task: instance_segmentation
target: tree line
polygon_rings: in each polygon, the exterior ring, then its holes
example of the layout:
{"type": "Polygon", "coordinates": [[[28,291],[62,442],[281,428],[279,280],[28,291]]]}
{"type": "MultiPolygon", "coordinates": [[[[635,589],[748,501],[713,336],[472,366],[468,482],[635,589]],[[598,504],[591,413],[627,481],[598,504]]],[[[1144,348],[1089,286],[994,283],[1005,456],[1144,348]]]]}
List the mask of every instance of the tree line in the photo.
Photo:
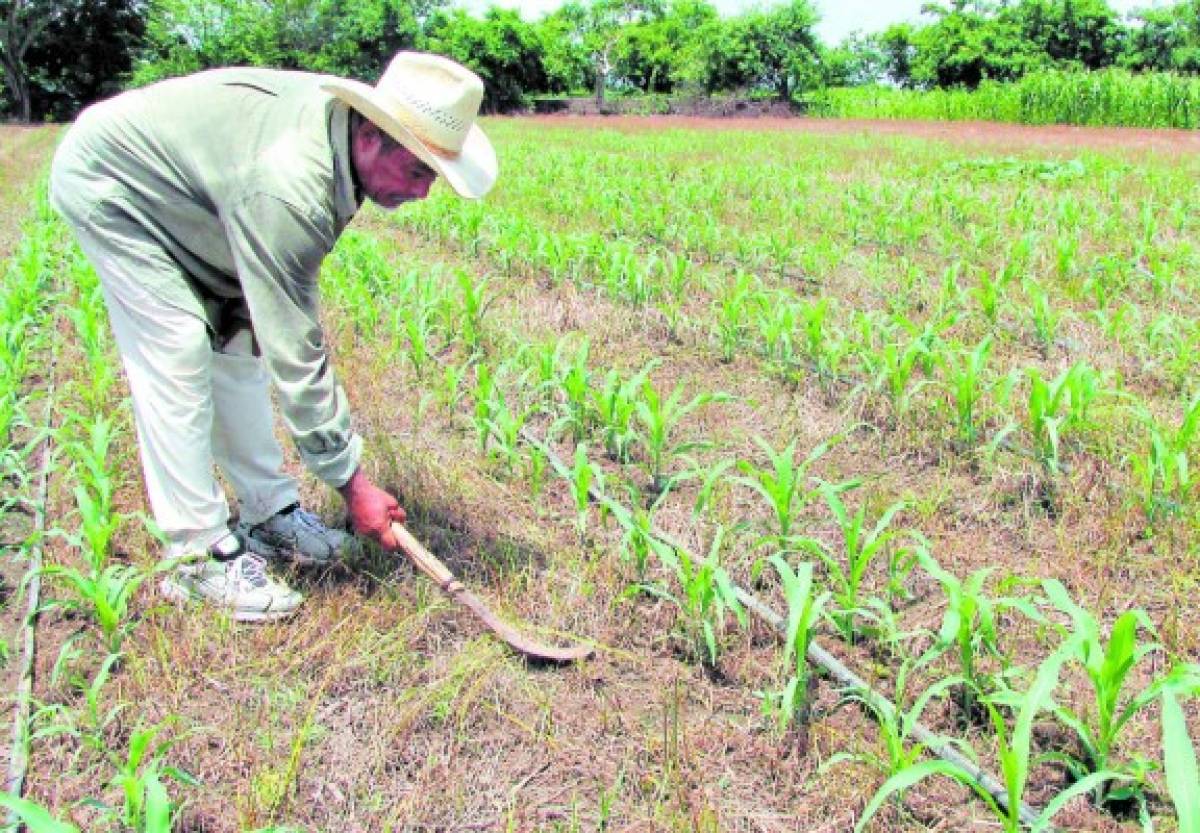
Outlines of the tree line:
{"type": "Polygon", "coordinates": [[[882,83],[914,89],[974,87],[987,80],[1012,81],[1044,69],[1091,70],[1109,67],[1193,74],[1200,71],[1200,0],[1180,0],[1171,5],[1118,15],[1105,0],[961,0],[926,4],[921,23],[894,25],[876,35],[853,34],[837,46],[822,43],[814,30],[820,18],[812,0],[787,0],[732,16],[720,16],[710,0],[571,0],[535,21],[496,6],[477,16],[442,0],[0,0],[0,66],[5,82],[1,104],[10,117],[31,120],[72,118],[84,105],[127,87],[216,66],[257,65],[310,70],[373,81],[389,57],[399,49],[422,49],[448,55],[474,68],[486,82],[486,108],[501,112],[526,105],[534,94],[590,94],[601,100],[613,94],[744,95],[795,101],[820,88],[882,83]]]}

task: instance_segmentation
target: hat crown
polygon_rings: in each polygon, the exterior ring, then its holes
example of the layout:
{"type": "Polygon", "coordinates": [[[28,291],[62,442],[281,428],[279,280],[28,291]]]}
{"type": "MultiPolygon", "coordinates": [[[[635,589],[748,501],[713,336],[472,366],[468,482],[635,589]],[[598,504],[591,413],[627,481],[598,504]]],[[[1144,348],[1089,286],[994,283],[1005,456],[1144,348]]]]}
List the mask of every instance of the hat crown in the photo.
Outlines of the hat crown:
{"type": "Polygon", "coordinates": [[[445,153],[456,154],[461,151],[469,130],[477,117],[484,91],[482,80],[467,68],[440,56],[425,53],[401,52],[394,57],[376,85],[376,90],[396,103],[397,115],[406,126],[429,144],[445,153]]]}

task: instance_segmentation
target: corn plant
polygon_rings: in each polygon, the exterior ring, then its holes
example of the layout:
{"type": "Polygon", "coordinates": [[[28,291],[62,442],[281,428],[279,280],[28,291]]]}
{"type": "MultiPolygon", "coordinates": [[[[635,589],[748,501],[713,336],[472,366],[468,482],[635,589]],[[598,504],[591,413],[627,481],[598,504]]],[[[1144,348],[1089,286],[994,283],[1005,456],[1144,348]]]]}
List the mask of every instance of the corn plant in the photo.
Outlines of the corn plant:
{"type": "Polygon", "coordinates": [[[843,360],[850,350],[849,341],[844,333],[830,323],[831,301],[826,297],[810,303],[801,302],[798,308],[800,325],[802,332],[805,353],[815,366],[819,380],[825,387],[838,378],[843,360]]]}
{"type": "Polygon", "coordinates": [[[991,336],[982,340],[974,349],[955,352],[946,351],[942,355],[942,362],[955,406],[955,420],[957,436],[960,443],[969,448],[975,445],[978,436],[979,424],[978,406],[985,394],[984,373],[992,344],[991,336]]]}
{"type": "MultiPolygon", "coordinates": [[[[878,726],[884,746],[884,754],[838,752],[822,765],[823,770],[844,762],[862,762],[877,769],[889,778],[915,765],[923,758],[927,748],[926,744],[913,739],[914,730],[931,702],[946,695],[949,690],[962,681],[958,676],[947,676],[935,682],[922,692],[906,711],[903,707],[910,673],[927,663],[927,657],[905,659],[898,667],[894,685],[894,695],[890,701],[861,688],[852,688],[842,694],[838,705],[855,704],[868,711],[878,726]]],[[[937,742],[942,745],[962,745],[962,741],[949,737],[937,736],[937,742]]]]}
{"type": "Polygon", "coordinates": [[[1107,771],[1092,774],[1059,793],[1027,826],[1021,817],[1020,810],[1030,771],[1036,760],[1032,753],[1032,737],[1035,719],[1050,706],[1052,692],[1057,685],[1061,668],[1067,658],[1065,646],[1040,663],[1033,684],[1018,698],[1015,725],[1010,729],[999,710],[989,702],[984,701],[995,732],[996,753],[1007,806],[1003,807],[972,773],[949,761],[931,760],[911,764],[892,776],[879,788],[866,807],[855,828],[856,833],[865,830],[871,819],[889,797],[935,775],[948,777],[971,789],[990,808],[1004,833],[1020,833],[1027,828],[1034,833],[1048,830],[1055,815],[1074,798],[1088,792],[1104,781],[1121,776],[1107,771]]]}
{"type": "Polygon", "coordinates": [[[1033,441],[1033,454],[1051,476],[1057,476],[1060,471],[1060,428],[1066,418],[1065,407],[1068,387],[1064,384],[1065,373],[1052,381],[1045,380],[1036,369],[1029,369],[1028,376],[1030,385],[1026,414],[1028,427],[1033,441]]]}
{"type": "Polygon", "coordinates": [[[673,591],[659,584],[646,583],[640,586],[644,592],[675,604],[680,614],[679,626],[685,646],[691,656],[714,668],[721,652],[728,613],[732,613],[741,627],[746,626],[746,614],[737,598],[733,583],[720,561],[720,553],[726,532],[725,527],[719,527],[714,535],[707,558],[696,557],[683,548],[655,548],[665,567],[672,571],[678,584],[678,591],[673,591]]]}
{"type": "Polygon", "coordinates": [[[489,453],[499,456],[503,463],[506,472],[511,475],[521,458],[522,431],[528,417],[528,411],[519,408],[511,410],[502,392],[497,388],[493,388],[495,399],[488,407],[489,415],[484,421],[483,427],[486,432],[485,445],[490,445],[489,453]]]}
{"type": "Polygon", "coordinates": [[[1180,513],[1191,498],[1195,483],[1189,462],[1189,454],[1200,432],[1200,396],[1196,396],[1186,408],[1180,426],[1175,430],[1161,424],[1145,406],[1136,407],[1136,413],[1147,427],[1149,448],[1140,455],[1131,455],[1130,463],[1138,489],[1138,498],[1151,524],[1159,520],[1162,516],[1180,513]]]}
{"type": "Polygon", "coordinates": [[[1154,628],[1143,610],[1127,610],[1113,623],[1106,646],[1102,639],[1100,626],[1092,614],[1073,600],[1061,582],[1047,578],[1041,584],[1051,604],[1071,619],[1069,661],[1079,662],[1091,684],[1092,698],[1088,709],[1077,712],[1063,705],[1054,706],[1054,713],[1078,738],[1083,748],[1083,758],[1077,759],[1067,754],[1055,755],[1078,779],[1099,771],[1119,772],[1127,776],[1128,786],[1112,791],[1109,784],[1098,784],[1093,795],[1096,804],[1135,798],[1144,803],[1137,774],[1145,768],[1137,762],[1127,763],[1116,759],[1116,749],[1122,730],[1131,719],[1159,698],[1163,691],[1194,694],[1200,692],[1200,666],[1179,665],[1136,692],[1127,690],[1127,678],[1134,667],[1149,654],[1162,651],[1158,642],[1137,643],[1138,626],[1153,635],[1154,628]]]}
{"type": "MultiPolygon", "coordinates": [[[[758,493],[764,500],[773,514],[774,526],[767,539],[782,542],[790,538],[794,521],[799,511],[812,502],[820,491],[819,485],[808,486],[808,469],[830,449],[832,442],[822,443],[813,448],[804,460],[797,464],[795,459],[797,440],[793,440],[786,448],[778,452],[760,436],[754,440],[768,458],[769,466],[760,468],[747,460],[738,460],[736,465],[741,474],[731,480],[758,493]]],[[[719,466],[710,474],[698,499],[698,506],[702,507],[710,495],[718,474],[724,470],[719,466]]]]}
{"type": "Polygon", "coordinates": [[[740,272],[732,284],[728,285],[716,302],[717,316],[715,331],[720,348],[721,360],[727,363],[732,361],[745,340],[748,330],[752,307],[758,305],[759,296],[755,286],[756,281],[750,273],[740,272]]]}
{"type": "Polygon", "coordinates": [[[610,503],[609,510],[618,521],[623,530],[620,553],[622,559],[633,563],[636,584],[640,585],[645,582],[651,554],[664,564],[671,563],[673,549],[658,537],[654,528],[655,513],[669,494],[668,490],[659,493],[648,506],[643,506],[635,489],[631,486],[631,508],[627,509],[614,502],[610,503]]]}
{"type": "Polygon", "coordinates": [[[828,591],[818,593],[813,580],[813,565],[809,562],[800,563],[794,573],[785,559],[774,554],[770,559],[780,578],[788,608],[788,616],[785,628],[782,662],[786,675],[786,683],[781,691],[763,693],[764,712],[773,718],[777,729],[782,731],[793,725],[803,727],[807,725],[811,702],[812,684],[815,680],[808,658],[808,651],[815,629],[831,596],[828,591]]]}
{"type": "Polygon", "coordinates": [[[579,443],[575,449],[572,466],[568,468],[553,455],[548,456],[557,473],[567,482],[576,509],[576,529],[581,538],[585,535],[587,529],[588,513],[592,498],[593,487],[598,490],[603,490],[604,480],[601,470],[590,464],[586,443],[579,443]]]}
{"type": "Polygon", "coordinates": [[[476,352],[482,349],[482,339],[484,330],[483,319],[487,304],[486,293],[488,282],[487,278],[476,280],[465,270],[456,270],[455,277],[460,291],[461,303],[458,325],[459,336],[469,352],[476,352]]]}
{"type": "Polygon", "coordinates": [[[819,558],[824,565],[834,587],[833,599],[838,607],[831,617],[840,634],[848,641],[855,642],[860,632],[855,620],[868,609],[862,596],[863,584],[868,569],[876,557],[886,553],[888,544],[900,533],[889,528],[896,513],[905,508],[907,503],[899,501],[885,508],[872,528],[867,522],[867,507],[865,503],[851,516],[840,494],[846,488],[822,484],[819,490],[836,521],[841,535],[840,553],[834,552],[818,539],[810,537],[792,537],[788,545],[810,552],[819,558]]]}
{"type": "Polygon", "coordinates": [[[913,398],[928,382],[924,379],[913,384],[913,375],[926,350],[922,340],[916,339],[905,345],[891,343],[884,345],[881,351],[873,357],[864,355],[865,360],[872,366],[873,377],[872,384],[874,389],[885,393],[895,418],[902,419],[907,413],[913,398]]]}
{"type": "Polygon", "coordinates": [[[1024,290],[1030,301],[1030,317],[1038,346],[1044,356],[1049,355],[1056,342],[1063,315],[1055,310],[1046,292],[1038,282],[1032,279],[1026,279],[1023,284],[1024,290]]]}
{"type": "Polygon", "coordinates": [[[570,361],[560,366],[556,384],[563,413],[550,428],[552,436],[564,428],[569,429],[572,439],[577,443],[585,439],[595,420],[592,404],[592,373],[587,364],[590,344],[585,338],[570,361]]]}
{"type": "Polygon", "coordinates": [[[962,681],[961,695],[959,702],[964,718],[969,721],[976,719],[980,699],[986,692],[1004,689],[1003,677],[1009,673],[1009,659],[998,642],[997,614],[1011,610],[1017,611],[1036,621],[1044,620],[1031,600],[1024,597],[1007,596],[991,597],[984,591],[984,584],[994,568],[982,567],[963,580],[944,569],[925,546],[919,545],[913,549],[920,566],[940,584],[946,597],[946,607],[932,652],[938,654],[953,650],[959,665],[958,673],[962,681]],[[1001,668],[1000,676],[985,670],[984,660],[997,662],[1001,668]]]}
{"type": "MultiPolygon", "coordinates": [[[[59,704],[40,710],[35,717],[38,722],[62,718],[37,730],[33,736],[40,740],[65,734],[79,743],[81,749],[88,749],[102,757],[113,770],[108,786],[120,790],[121,804],[116,807],[97,799],[89,799],[85,802],[100,811],[102,821],[116,823],[131,833],[170,833],[176,806],[169,798],[164,781],[168,778],[183,786],[195,786],[199,783],[189,772],[164,763],[165,753],[182,738],[178,737],[154,743],[168,723],[149,726],[138,726],[130,733],[125,747],[113,747],[109,741],[112,727],[127,704],[121,704],[105,711],[100,708],[100,692],[120,658],[120,654],[109,654],[85,692],[85,708],[80,713],[59,704]]],[[[0,793],[0,805],[14,810],[32,831],[45,830],[51,833],[68,833],[77,829],[69,825],[59,827],[44,809],[30,802],[4,801],[12,796],[0,793]]]]}
{"type": "Polygon", "coordinates": [[[1195,747],[1190,737],[1184,713],[1172,691],[1166,688],[1162,693],[1162,713],[1163,763],[1168,791],[1174,806],[1179,833],[1200,833],[1200,768],[1198,768],[1195,747]]]}
{"type": "Polygon", "coordinates": [[[666,398],[662,397],[652,382],[648,378],[642,384],[641,399],[636,404],[636,416],[641,429],[637,436],[646,453],[646,461],[651,480],[651,488],[658,492],[666,488],[671,476],[667,474],[667,469],[675,459],[685,458],[689,452],[709,446],[706,441],[688,441],[673,443],[672,435],[686,416],[702,406],[730,401],[728,395],[721,393],[702,393],[683,403],[684,385],[680,382],[666,398]]]}
{"type": "Polygon", "coordinates": [[[615,369],[610,369],[601,388],[592,392],[593,407],[603,433],[606,451],[610,459],[622,463],[629,462],[630,449],[636,438],[636,433],[633,426],[633,420],[638,408],[639,398],[646,384],[649,374],[660,362],[656,359],[649,362],[629,379],[623,380],[615,369]]]}

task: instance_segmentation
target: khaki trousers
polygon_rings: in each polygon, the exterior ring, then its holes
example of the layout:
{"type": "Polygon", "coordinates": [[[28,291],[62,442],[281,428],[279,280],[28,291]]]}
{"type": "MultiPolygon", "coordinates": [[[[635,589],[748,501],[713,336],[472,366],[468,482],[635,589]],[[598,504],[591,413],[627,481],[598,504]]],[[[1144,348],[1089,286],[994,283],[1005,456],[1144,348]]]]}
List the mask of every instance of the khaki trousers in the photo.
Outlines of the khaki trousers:
{"type": "Polygon", "coordinates": [[[202,552],[227,533],[230,511],[213,466],[218,466],[236,492],[242,522],[258,523],[299,499],[295,480],[282,472],[283,455],[275,436],[267,373],[253,353],[249,330],[215,350],[205,321],[165,302],[146,290],[139,277],[147,270],[181,270],[145,231],[132,222],[100,225],[70,219],[80,245],[99,275],[117,345],[130,388],[145,482],[154,518],[168,540],[167,556],[202,552]]]}

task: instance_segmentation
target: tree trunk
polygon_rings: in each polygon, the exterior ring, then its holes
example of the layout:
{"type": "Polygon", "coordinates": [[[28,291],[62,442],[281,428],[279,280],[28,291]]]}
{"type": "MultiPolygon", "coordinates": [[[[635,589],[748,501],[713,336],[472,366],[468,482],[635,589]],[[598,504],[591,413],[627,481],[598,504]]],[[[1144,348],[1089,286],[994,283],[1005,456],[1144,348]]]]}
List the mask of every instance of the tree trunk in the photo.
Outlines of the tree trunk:
{"type": "Polygon", "coordinates": [[[6,19],[0,22],[0,69],[4,74],[6,84],[14,100],[14,105],[23,121],[30,122],[32,117],[32,104],[28,73],[23,61],[25,55],[33,42],[50,21],[48,13],[39,13],[28,0],[10,0],[6,19]]]}

